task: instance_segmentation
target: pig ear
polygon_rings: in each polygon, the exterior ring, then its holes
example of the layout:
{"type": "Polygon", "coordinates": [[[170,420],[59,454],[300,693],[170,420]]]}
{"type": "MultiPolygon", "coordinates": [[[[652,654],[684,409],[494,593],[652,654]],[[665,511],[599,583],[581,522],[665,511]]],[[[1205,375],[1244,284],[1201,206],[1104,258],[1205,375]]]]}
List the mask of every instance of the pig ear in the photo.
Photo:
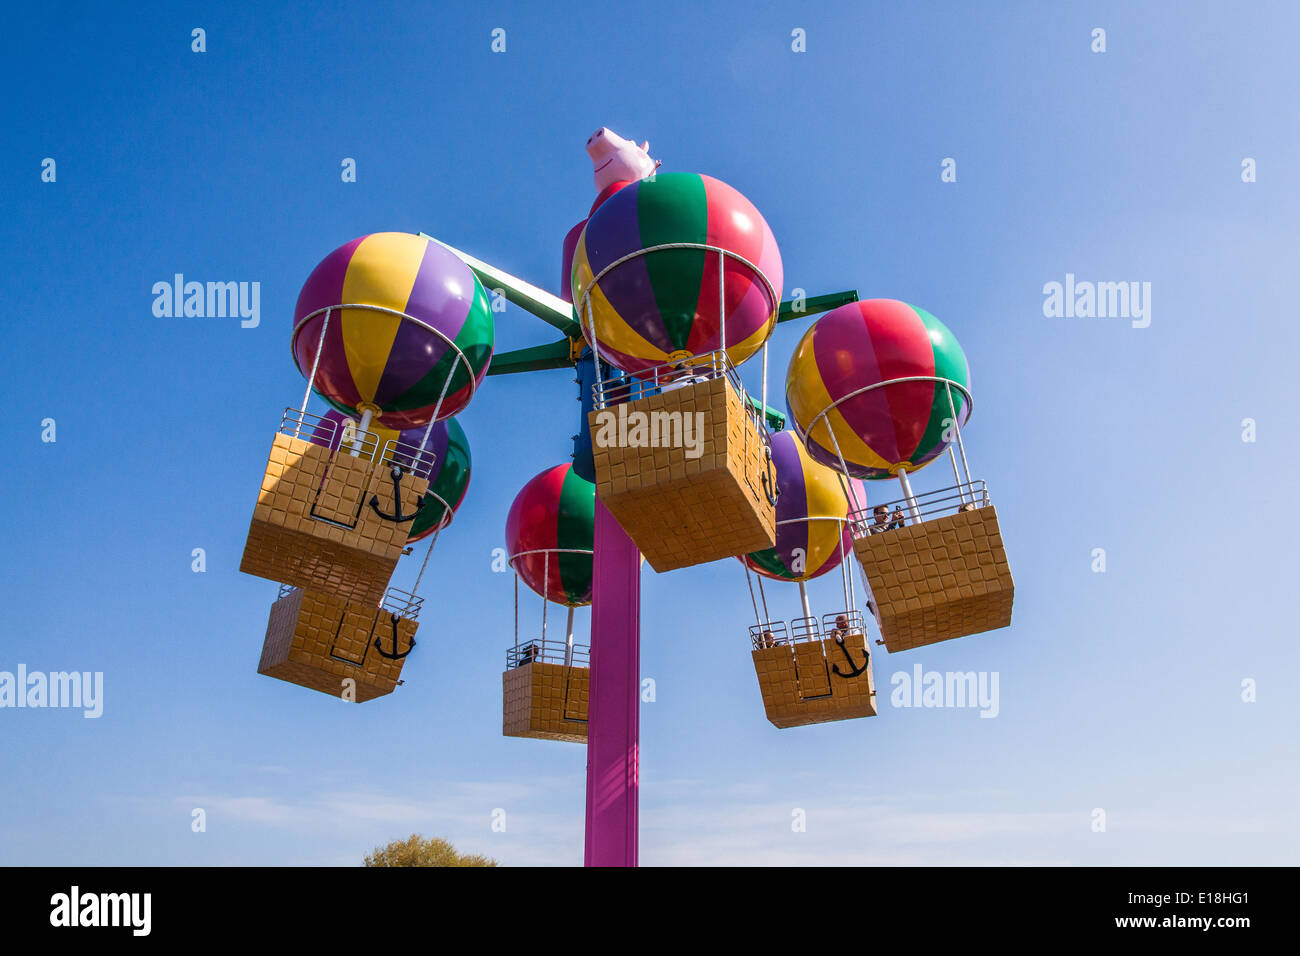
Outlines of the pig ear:
{"type": "Polygon", "coordinates": [[[641,144],[640,149],[648,153],[650,145],[647,139],[641,144]]]}

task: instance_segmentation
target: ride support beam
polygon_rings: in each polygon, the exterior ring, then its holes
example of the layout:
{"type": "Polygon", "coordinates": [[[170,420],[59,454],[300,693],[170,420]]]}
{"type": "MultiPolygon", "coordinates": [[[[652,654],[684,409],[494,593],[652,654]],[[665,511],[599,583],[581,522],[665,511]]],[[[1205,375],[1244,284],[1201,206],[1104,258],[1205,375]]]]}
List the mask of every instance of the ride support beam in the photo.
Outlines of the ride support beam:
{"type": "Polygon", "coordinates": [[[585,866],[636,867],[638,859],[639,646],[641,560],[637,547],[597,496],[595,508],[594,571],[591,633],[585,857],[585,866]]]}

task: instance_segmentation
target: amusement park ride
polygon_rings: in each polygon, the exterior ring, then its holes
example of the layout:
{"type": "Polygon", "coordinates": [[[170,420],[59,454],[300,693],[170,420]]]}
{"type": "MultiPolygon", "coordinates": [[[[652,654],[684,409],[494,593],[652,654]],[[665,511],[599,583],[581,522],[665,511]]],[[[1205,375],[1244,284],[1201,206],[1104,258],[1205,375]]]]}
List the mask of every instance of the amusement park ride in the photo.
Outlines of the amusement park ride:
{"type": "Polygon", "coordinates": [[[423,234],[376,233],[338,247],[309,275],[297,302],[290,350],[308,385],[300,409],[286,409],[273,442],[240,569],[282,585],[271,612],[258,672],[359,703],[392,692],[417,638],[422,576],[439,533],[463,501],[471,472],[468,444],[456,418],[488,375],[573,367],[583,409],[572,461],[543,471],[526,484],[510,508],[505,533],[515,580],[515,638],[503,676],[503,734],[588,744],[586,864],[636,865],[641,560],[660,572],[731,557],[743,562],[753,608],[752,657],[767,717],[778,729],[877,714],[866,626],[869,615],[891,653],[1009,625],[1014,591],[995,511],[982,481],[971,480],[962,430],[973,411],[966,358],[952,333],[926,310],[889,298],[859,301],[856,291],[782,302],[783,264],[773,235],[757,209],[735,189],[709,176],[660,172],[648,149],[602,128],[587,141],[598,194],[590,212],[564,239],[562,296],[553,295],[423,234]],[[493,312],[486,288],[561,331],[560,341],[493,356],[493,312]],[[767,401],[767,343],[776,323],[816,314],[787,367],[786,395],[793,431],[767,401]],[[839,567],[843,601],[819,617],[813,612],[805,583],[839,567]],[[769,613],[764,580],[797,584],[803,614],[787,622],[769,613]],[[399,558],[423,537],[431,539],[412,593],[388,587],[399,558]],[[518,581],[542,597],[542,630],[520,643],[518,581]],[[955,484],[917,494],[909,478],[947,452],[955,484]],[[762,360],[762,388],[757,398],[744,387],[736,367],[756,355],[762,360]],[[592,606],[590,645],[574,643],[573,608],[592,606]],[[902,497],[868,503],[867,483],[897,478],[902,497]],[[552,602],[569,609],[562,639],[548,637],[546,610],[552,602]],[[861,609],[848,557],[851,550],[864,573],[861,609]],[[332,408],[321,416],[306,411],[313,390],[332,408]]]}

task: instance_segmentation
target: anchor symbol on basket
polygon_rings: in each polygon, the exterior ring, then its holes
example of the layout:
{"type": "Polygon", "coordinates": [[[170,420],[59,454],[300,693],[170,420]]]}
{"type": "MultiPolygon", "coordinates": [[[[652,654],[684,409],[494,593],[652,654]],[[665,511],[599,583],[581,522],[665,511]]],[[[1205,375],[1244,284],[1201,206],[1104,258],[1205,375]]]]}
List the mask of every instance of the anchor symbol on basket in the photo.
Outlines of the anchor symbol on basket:
{"type": "Polygon", "coordinates": [[[399,616],[395,614],[389,614],[392,628],[392,653],[386,652],[382,645],[382,637],[375,637],[374,646],[379,654],[383,657],[390,660],[399,660],[407,656],[413,649],[416,643],[415,639],[411,638],[409,648],[403,652],[398,652],[398,644],[399,640],[398,627],[399,616]]]}
{"type": "Polygon", "coordinates": [[[841,672],[839,664],[832,665],[832,670],[836,675],[846,679],[859,676],[867,670],[869,662],[869,653],[864,649],[864,660],[861,666],[856,665],[851,654],[845,643],[844,634],[836,633],[834,639],[848,662],[850,673],[841,672]]]}
{"type": "Polygon", "coordinates": [[[762,475],[762,486],[768,501],[771,505],[775,506],[780,493],[775,477],[772,451],[769,443],[765,448],[766,468],[762,475]]]}
{"type": "Polygon", "coordinates": [[[373,495],[369,502],[370,506],[379,517],[385,520],[397,523],[404,523],[413,520],[421,507],[426,503],[427,496],[421,498],[414,511],[409,514],[404,514],[402,508],[401,482],[404,472],[401,465],[394,464],[391,470],[396,514],[389,515],[380,509],[378,495],[373,495]]]}

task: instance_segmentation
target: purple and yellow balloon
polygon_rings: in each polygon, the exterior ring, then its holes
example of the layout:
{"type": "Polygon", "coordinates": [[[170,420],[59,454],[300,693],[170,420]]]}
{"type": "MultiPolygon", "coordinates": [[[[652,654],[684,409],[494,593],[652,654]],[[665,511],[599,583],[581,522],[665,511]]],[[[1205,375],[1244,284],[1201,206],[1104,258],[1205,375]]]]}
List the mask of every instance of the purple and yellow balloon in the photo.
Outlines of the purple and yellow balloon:
{"type": "Polygon", "coordinates": [[[852,552],[852,543],[847,522],[848,502],[841,482],[845,480],[835,471],[813,460],[799,439],[792,433],[782,431],[772,437],[773,464],[780,493],[776,508],[776,542],[774,547],[742,556],[741,560],[752,570],[770,579],[803,583],[839,567],[843,556],[852,552]]]}
{"type": "Polygon", "coordinates": [[[450,417],[462,410],[487,371],[494,344],[494,325],[488,297],[473,272],[450,251],[426,238],[410,234],[389,232],[360,237],[333,251],[312,271],[297,300],[291,348],[300,372],[311,379],[314,390],[335,409],[361,420],[369,431],[376,426],[400,431],[450,417]]]}
{"type": "Polygon", "coordinates": [[[598,206],[579,236],[571,274],[572,298],[589,344],[593,336],[600,359],[628,372],[640,372],[661,364],[705,355],[722,348],[719,248],[731,254],[724,256],[726,352],[732,364],[738,366],[760,349],[775,325],[783,283],[782,261],[772,231],[754,206],[741,193],[715,178],[696,174],[667,173],[626,185],[598,206]],[[591,316],[589,321],[583,295],[589,294],[591,316]],[[672,244],[686,244],[682,247],[653,249],[672,244]]]}
{"type": "Polygon", "coordinates": [[[847,304],[824,314],[804,335],[793,353],[787,373],[786,396],[794,425],[815,460],[860,479],[885,479],[917,470],[940,456],[954,439],[953,423],[964,425],[970,413],[968,364],[961,348],[949,329],[927,311],[894,299],[874,299],[847,304]]]}

